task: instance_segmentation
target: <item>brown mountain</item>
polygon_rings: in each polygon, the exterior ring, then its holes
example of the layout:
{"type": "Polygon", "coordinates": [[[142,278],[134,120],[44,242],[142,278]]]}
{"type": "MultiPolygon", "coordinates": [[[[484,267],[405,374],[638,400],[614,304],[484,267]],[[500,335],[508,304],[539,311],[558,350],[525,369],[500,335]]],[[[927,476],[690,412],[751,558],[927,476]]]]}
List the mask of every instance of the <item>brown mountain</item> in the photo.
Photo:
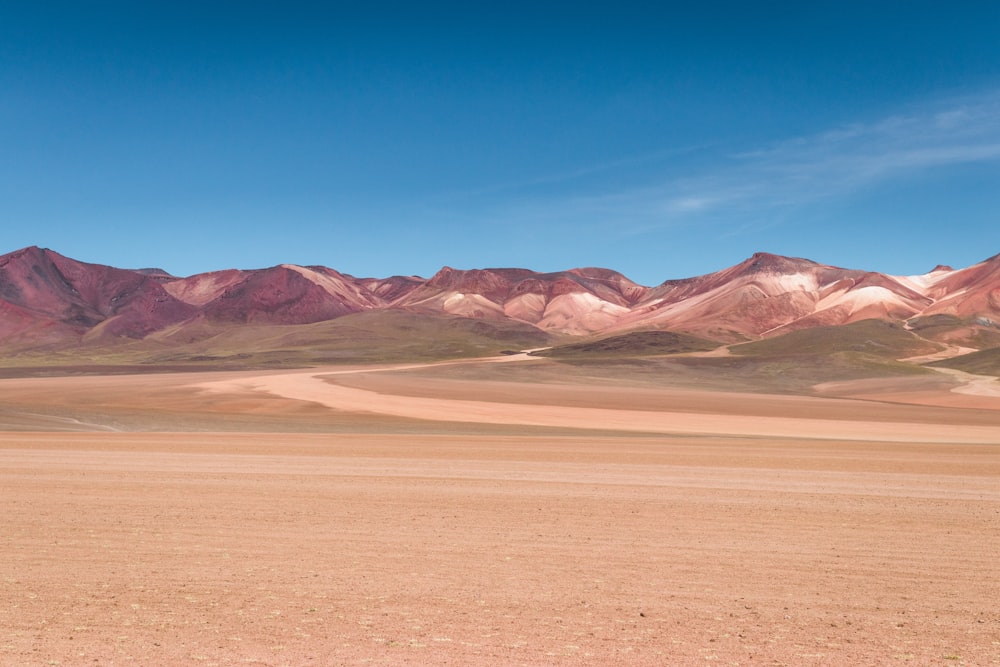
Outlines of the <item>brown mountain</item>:
{"type": "MultiPolygon", "coordinates": [[[[542,274],[526,269],[443,269],[431,277],[356,278],[325,267],[285,265],[255,270],[230,269],[181,278],[156,269],[127,270],[76,261],[49,250],[31,247],[0,256],[0,349],[6,353],[115,346],[162,351],[210,339],[225,340],[227,350],[251,349],[265,339],[272,347],[292,341],[299,347],[328,343],[320,337],[319,324],[345,318],[336,335],[350,337],[352,317],[385,311],[400,313],[393,326],[394,335],[406,336],[406,318],[420,317],[419,331],[425,336],[430,322],[482,321],[495,341],[516,330],[516,340],[539,340],[526,332],[559,336],[608,335],[637,330],[676,331],[723,343],[776,337],[797,330],[835,326],[872,319],[901,324],[933,339],[983,348],[1000,336],[1000,255],[960,270],[940,266],[920,276],[903,276],[834,267],[805,259],[758,253],[739,264],[704,276],[668,281],[654,287],[639,286],[618,272],[594,267],[542,274]]],[[[468,340],[452,349],[476,349],[471,340],[481,328],[449,325],[448,332],[460,331],[468,340]]],[[[358,347],[374,339],[368,324],[358,330],[358,347]]]]}

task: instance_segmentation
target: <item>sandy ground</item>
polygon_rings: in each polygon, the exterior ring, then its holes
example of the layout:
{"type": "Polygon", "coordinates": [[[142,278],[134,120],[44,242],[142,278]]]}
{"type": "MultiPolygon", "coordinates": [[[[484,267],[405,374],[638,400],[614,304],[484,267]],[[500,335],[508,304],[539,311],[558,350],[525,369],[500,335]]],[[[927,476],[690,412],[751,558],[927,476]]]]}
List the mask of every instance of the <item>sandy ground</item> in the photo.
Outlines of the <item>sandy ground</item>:
{"type": "MultiPolygon", "coordinates": [[[[336,381],[340,375],[357,375],[356,371],[308,371],[204,382],[199,388],[228,395],[242,391],[260,392],[352,412],[365,412],[412,418],[492,424],[520,424],[532,426],[567,427],[678,434],[754,435],[774,437],[802,437],[907,442],[1000,443],[1000,425],[982,426],[965,425],[959,432],[950,424],[921,424],[918,429],[907,423],[786,416],[755,416],[751,418],[739,414],[679,412],[671,409],[666,400],[659,410],[606,409],[599,400],[589,406],[567,406],[544,403],[518,403],[476,400],[474,391],[464,398],[415,397],[339,385],[336,381]]],[[[958,388],[974,395],[991,395],[981,384],[975,384],[971,390],[965,384],[958,388]]]]}
{"type": "Polygon", "coordinates": [[[951,392],[925,381],[842,384],[817,397],[752,395],[642,387],[502,382],[493,369],[480,381],[450,379],[413,368],[395,371],[180,374],[0,380],[0,555],[0,665],[250,664],[283,665],[664,665],[1000,665],[1000,410],[995,397],[951,392]]]}

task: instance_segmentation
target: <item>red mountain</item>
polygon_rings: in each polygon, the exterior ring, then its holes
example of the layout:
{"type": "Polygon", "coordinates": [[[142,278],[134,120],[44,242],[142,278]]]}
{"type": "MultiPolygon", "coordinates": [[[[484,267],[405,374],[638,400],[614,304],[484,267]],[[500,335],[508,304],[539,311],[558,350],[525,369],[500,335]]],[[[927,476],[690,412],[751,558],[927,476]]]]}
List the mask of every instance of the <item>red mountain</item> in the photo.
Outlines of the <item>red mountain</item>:
{"type": "Polygon", "coordinates": [[[58,347],[154,336],[162,346],[174,340],[192,340],[237,327],[264,325],[309,325],[363,312],[390,310],[433,316],[527,323],[545,332],[580,335],[643,329],[662,329],[696,334],[723,342],[779,335],[793,330],[873,319],[903,322],[926,315],[951,316],[959,327],[1000,328],[1000,255],[962,270],[939,267],[924,275],[906,277],[834,267],[807,260],[760,253],[732,267],[700,277],[666,281],[657,287],[644,287],[609,269],[588,268],[542,274],[525,269],[458,270],[446,267],[428,279],[411,276],[360,279],[325,267],[285,265],[256,270],[226,270],[179,278],[155,269],[128,270],[75,261],[52,251],[31,247],[0,256],[0,348],[7,350],[58,347]]]}
{"type": "Polygon", "coordinates": [[[246,271],[232,270],[202,274],[164,284],[166,291],[179,300],[198,309],[209,320],[240,323],[301,324],[333,319],[350,313],[381,306],[383,301],[355,279],[324,267],[300,267],[289,264],[266,269],[246,271]]]}
{"type": "Polygon", "coordinates": [[[92,339],[104,337],[141,338],[168,325],[195,316],[197,309],[179,301],[166,292],[161,281],[169,277],[75,261],[49,250],[31,247],[0,257],[0,307],[4,314],[0,327],[5,342],[15,339],[28,344],[42,344],[59,341],[92,339]]]}

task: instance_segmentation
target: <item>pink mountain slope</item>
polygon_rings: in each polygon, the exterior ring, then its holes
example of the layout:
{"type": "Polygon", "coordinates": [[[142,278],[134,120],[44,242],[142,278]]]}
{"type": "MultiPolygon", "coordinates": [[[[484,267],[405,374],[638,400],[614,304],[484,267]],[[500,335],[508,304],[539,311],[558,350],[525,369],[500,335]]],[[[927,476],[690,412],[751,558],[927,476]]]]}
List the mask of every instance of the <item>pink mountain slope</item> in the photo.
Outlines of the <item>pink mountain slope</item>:
{"type": "Polygon", "coordinates": [[[1000,254],[967,268],[959,270],[940,269],[929,275],[933,278],[928,280],[927,291],[936,297],[934,303],[926,310],[924,314],[949,314],[961,317],[980,317],[990,324],[1000,324],[1000,254]]]}
{"type": "Polygon", "coordinates": [[[391,307],[488,319],[513,319],[533,324],[541,329],[562,333],[586,334],[602,331],[617,322],[648,291],[618,273],[603,269],[577,269],[564,272],[540,274],[524,269],[492,269],[463,271],[445,267],[426,282],[393,301],[391,307]]]}
{"type": "Polygon", "coordinates": [[[758,253],[741,263],[719,272],[693,278],[666,282],[651,291],[616,328],[625,329],[641,326],[689,331],[719,339],[773,335],[796,329],[827,325],[838,325],[866,319],[904,320],[921,313],[935,301],[919,287],[919,278],[902,279],[878,273],[838,268],[803,259],[758,253]]]}

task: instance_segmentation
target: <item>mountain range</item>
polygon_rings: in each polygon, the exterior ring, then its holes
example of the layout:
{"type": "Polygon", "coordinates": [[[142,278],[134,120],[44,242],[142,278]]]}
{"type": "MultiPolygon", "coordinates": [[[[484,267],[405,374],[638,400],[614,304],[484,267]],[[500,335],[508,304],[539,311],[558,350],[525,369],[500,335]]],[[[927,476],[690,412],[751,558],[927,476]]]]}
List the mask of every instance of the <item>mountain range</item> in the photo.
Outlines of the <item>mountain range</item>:
{"type": "Polygon", "coordinates": [[[671,331],[724,345],[778,337],[795,331],[875,320],[893,323],[941,343],[981,349],[1000,345],[1000,254],[960,270],[941,265],[922,275],[904,276],[830,266],[806,259],[759,253],[734,266],[710,274],[643,286],[610,269],[583,268],[551,273],[511,268],[462,270],[445,267],[431,277],[357,278],[326,267],[287,264],[255,270],[230,269],[177,278],[159,269],[124,269],[77,261],[45,248],[29,247],[0,256],[0,350],[8,359],[22,355],[37,358],[73,350],[142,350],[146,358],[183,358],[174,353],[182,348],[188,355],[222,346],[230,353],[253,351],[266,340],[277,350],[294,334],[299,347],[314,339],[335,349],[337,336],[373,341],[388,327],[416,344],[420,336],[438,337],[435,326],[513,345],[543,345],[572,338],[613,336],[636,331],[671,331]]]}

